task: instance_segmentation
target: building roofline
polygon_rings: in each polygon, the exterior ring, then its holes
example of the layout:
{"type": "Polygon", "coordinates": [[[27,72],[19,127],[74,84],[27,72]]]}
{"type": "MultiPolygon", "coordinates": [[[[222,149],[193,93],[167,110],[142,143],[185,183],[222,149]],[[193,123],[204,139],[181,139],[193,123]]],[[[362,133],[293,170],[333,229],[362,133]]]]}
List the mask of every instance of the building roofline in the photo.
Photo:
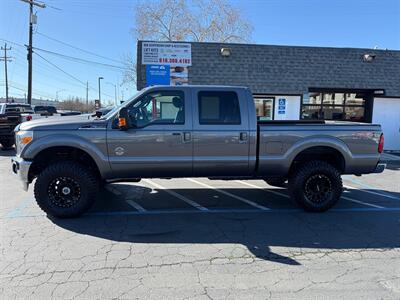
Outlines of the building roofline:
{"type": "Polygon", "coordinates": [[[237,43],[215,42],[208,42],[186,41],[165,41],[143,40],[137,40],[138,43],[148,42],[155,43],[179,43],[202,44],[207,44],[224,45],[247,46],[268,47],[287,48],[316,49],[347,50],[362,50],[366,51],[389,52],[395,52],[400,53],[400,49],[380,49],[368,48],[346,47],[316,46],[294,45],[281,45],[267,44],[245,43],[237,43]]]}

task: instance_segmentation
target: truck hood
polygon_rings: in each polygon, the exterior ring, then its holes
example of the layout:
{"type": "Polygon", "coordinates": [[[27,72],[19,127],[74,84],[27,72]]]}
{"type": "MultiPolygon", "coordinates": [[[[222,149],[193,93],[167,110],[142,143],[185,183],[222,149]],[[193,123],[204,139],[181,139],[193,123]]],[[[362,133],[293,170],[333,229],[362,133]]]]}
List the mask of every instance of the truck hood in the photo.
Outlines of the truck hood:
{"type": "Polygon", "coordinates": [[[34,120],[21,123],[18,129],[21,130],[75,130],[83,126],[88,127],[94,126],[95,127],[105,127],[107,122],[93,117],[88,114],[87,115],[67,116],[57,116],[34,120]]]}

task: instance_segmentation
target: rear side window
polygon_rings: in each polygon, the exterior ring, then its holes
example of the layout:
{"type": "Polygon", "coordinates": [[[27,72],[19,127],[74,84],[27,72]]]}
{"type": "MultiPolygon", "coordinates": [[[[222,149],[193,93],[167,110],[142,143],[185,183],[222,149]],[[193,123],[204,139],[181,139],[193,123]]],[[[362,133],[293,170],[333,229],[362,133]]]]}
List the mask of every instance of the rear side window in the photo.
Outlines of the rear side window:
{"type": "Polygon", "coordinates": [[[203,91],[198,93],[199,115],[199,123],[203,125],[219,124],[220,125],[228,125],[241,124],[240,109],[238,97],[235,92],[221,91],[203,91]]]}

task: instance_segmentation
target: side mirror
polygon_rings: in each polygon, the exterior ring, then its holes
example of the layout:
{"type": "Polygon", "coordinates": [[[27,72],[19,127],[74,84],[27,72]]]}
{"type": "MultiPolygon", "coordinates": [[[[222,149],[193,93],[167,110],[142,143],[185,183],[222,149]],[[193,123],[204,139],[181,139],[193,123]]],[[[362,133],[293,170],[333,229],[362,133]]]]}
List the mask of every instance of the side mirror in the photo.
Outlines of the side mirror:
{"type": "Polygon", "coordinates": [[[97,112],[96,110],[94,116],[98,118],[102,117],[103,113],[101,111],[97,110],[97,112]]]}
{"type": "Polygon", "coordinates": [[[118,126],[120,129],[121,130],[125,130],[129,129],[130,125],[129,122],[129,118],[128,109],[125,107],[124,107],[120,109],[118,116],[118,126]]]}

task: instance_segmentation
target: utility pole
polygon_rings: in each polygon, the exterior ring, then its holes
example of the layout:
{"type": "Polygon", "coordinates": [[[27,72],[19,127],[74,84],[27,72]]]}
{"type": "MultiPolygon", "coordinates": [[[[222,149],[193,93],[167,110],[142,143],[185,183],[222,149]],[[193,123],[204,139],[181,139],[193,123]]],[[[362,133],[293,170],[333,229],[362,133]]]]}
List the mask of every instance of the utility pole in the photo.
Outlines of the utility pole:
{"type": "Polygon", "coordinates": [[[32,100],[32,52],[33,54],[32,46],[33,24],[36,24],[36,17],[33,13],[33,6],[36,6],[41,8],[45,8],[47,6],[46,5],[42,3],[38,3],[33,0],[21,0],[21,1],[29,4],[29,45],[27,46],[28,52],[27,58],[28,60],[28,93],[27,100],[28,104],[31,104],[32,100]]]}
{"type": "Polygon", "coordinates": [[[86,87],[86,109],[88,109],[88,97],[89,85],[87,80],[86,87]]]}
{"type": "Polygon", "coordinates": [[[6,103],[8,103],[8,98],[9,100],[8,93],[8,77],[7,66],[7,62],[10,61],[11,63],[11,58],[9,57],[7,57],[7,51],[12,49],[10,48],[12,47],[7,48],[7,45],[6,42],[4,47],[1,47],[1,50],[4,50],[4,57],[0,57],[0,61],[4,61],[5,63],[5,76],[6,94],[6,103]]]}

